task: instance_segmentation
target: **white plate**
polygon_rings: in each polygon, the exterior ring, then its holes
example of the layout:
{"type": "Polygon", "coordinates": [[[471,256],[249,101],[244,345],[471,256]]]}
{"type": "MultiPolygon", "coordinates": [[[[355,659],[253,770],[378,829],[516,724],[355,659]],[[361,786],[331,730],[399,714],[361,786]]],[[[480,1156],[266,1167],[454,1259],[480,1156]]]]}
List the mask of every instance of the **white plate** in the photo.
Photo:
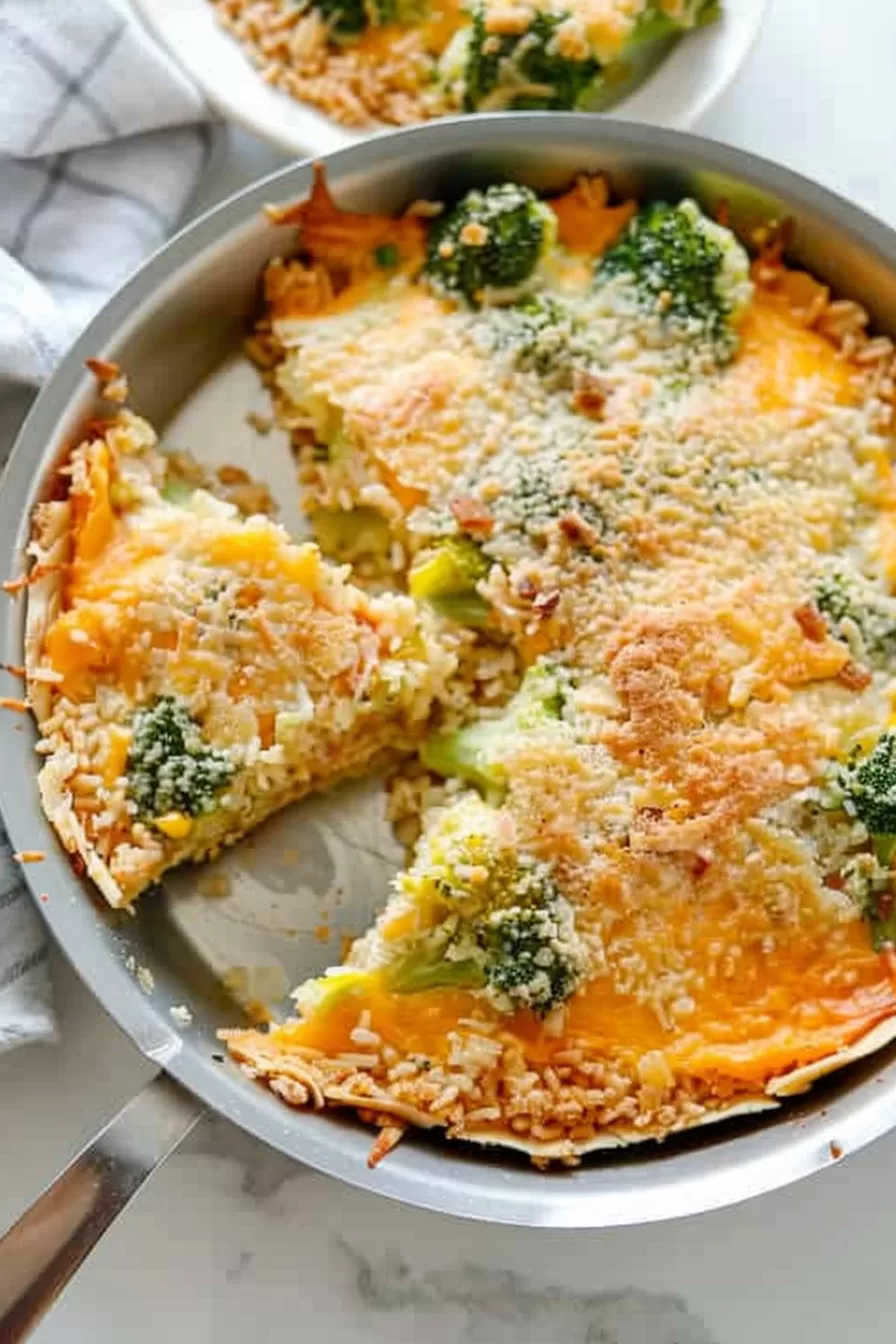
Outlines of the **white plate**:
{"type": "MultiPolygon", "coordinates": [[[[300,155],[329,153],[365,138],[363,133],[340,125],[314,109],[265,84],[237,44],[217,25],[210,0],[131,0],[135,8],[153,32],[222,115],[287,152],[300,155]]],[[[687,128],[702,114],[734,78],[756,39],[769,0],[723,0],[723,19],[683,39],[637,91],[614,107],[613,114],[632,120],[677,128],[687,128]]]]}

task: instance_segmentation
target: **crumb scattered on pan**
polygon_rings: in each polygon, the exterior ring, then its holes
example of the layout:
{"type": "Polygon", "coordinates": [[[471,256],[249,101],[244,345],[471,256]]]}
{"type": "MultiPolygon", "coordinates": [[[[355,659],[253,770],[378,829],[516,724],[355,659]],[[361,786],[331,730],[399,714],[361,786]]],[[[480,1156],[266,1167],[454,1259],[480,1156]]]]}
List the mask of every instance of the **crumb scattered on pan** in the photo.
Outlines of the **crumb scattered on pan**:
{"type": "Polygon", "coordinates": [[[843,1155],[844,1150],[841,1144],[837,1140],[832,1140],[829,1145],[829,1150],[831,1158],[835,1161],[839,1160],[843,1155]]]}
{"type": "Polygon", "coordinates": [[[368,1167],[373,1169],[392,1151],[401,1139],[406,1131],[406,1126],[402,1125],[387,1124],[380,1129],[369,1152],[367,1162],[368,1167]]]}
{"type": "Polygon", "coordinates": [[[104,399],[119,405],[123,405],[127,402],[129,395],[129,387],[127,379],[122,373],[116,362],[99,359],[87,359],[86,364],[87,368],[97,377],[101,384],[101,392],[104,399]]]}
{"type": "Polygon", "coordinates": [[[45,852],[40,850],[22,850],[14,853],[13,858],[18,862],[22,864],[34,863],[43,861],[46,857],[45,852]]]}
{"type": "Polygon", "coordinates": [[[121,373],[120,367],[115,362],[96,358],[90,358],[85,361],[87,369],[91,372],[99,379],[104,382],[112,380],[119,377],[121,373]]]}
{"type": "Polygon", "coordinates": [[[0,697],[0,708],[6,709],[21,713],[27,712],[29,707],[27,701],[19,698],[5,697],[0,697]]]}
{"type": "Polygon", "coordinates": [[[174,1022],[179,1026],[186,1027],[192,1024],[193,1020],[193,1016],[189,1008],[183,1004],[172,1005],[169,1010],[169,1014],[174,1022]]]}
{"type": "Polygon", "coordinates": [[[225,873],[207,873],[201,875],[197,882],[197,889],[202,896],[222,898],[229,894],[229,879],[225,873]]]}
{"type": "Polygon", "coordinates": [[[272,418],[257,411],[251,410],[245,416],[246,423],[257,432],[261,434],[267,434],[271,431],[273,423],[272,418]]]}
{"type": "Polygon", "coordinates": [[[134,956],[129,956],[125,963],[126,969],[133,974],[140,988],[146,995],[151,995],[155,988],[155,977],[149,968],[138,963],[134,956]]]}

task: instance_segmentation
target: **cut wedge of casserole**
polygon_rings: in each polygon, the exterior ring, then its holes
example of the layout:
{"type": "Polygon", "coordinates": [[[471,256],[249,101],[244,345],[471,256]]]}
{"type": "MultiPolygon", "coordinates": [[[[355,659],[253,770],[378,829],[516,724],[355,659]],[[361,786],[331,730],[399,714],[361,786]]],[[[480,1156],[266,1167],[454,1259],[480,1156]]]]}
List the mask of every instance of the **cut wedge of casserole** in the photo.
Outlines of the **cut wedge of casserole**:
{"type": "Polygon", "coordinates": [[[64,843],[114,906],[126,906],[173,865],[212,854],[294,799],[371,765],[383,751],[409,746],[422,731],[432,704],[454,667],[453,655],[437,643],[412,602],[402,596],[369,597],[347,582],[346,571],[327,565],[315,545],[293,543],[283,529],[263,515],[242,516],[235,506],[176,480],[147,423],[126,411],[94,427],[60,471],[65,497],[37,509],[28,598],[26,665],[30,699],[41,730],[40,790],[45,810],[64,843]]]}
{"type": "Polygon", "coordinates": [[[344,965],[297,990],[297,1018],[266,1030],[227,1033],[234,1057],[293,1105],[349,1105],[382,1128],[377,1157],[411,1124],[571,1162],[590,1149],[668,1133],[768,1105],[896,1035],[892,859],[896,848],[896,732],[892,727],[896,641],[892,342],[868,336],[865,314],[782,261],[783,234],[765,231],[752,263],[741,241],[692,202],[610,205],[605,182],[583,179],[548,203],[512,183],[470,192],[453,206],[416,205],[396,221],[341,212],[319,178],[309,201],[284,214],[299,226],[297,256],[269,268],[256,350],[267,364],[279,416],[294,433],[309,514],[330,540],[364,531],[383,541],[394,578],[425,604],[510,646],[526,671],[516,696],[500,711],[470,709],[468,726],[426,739],[421,764],[449,783],[375,928],[356,943],[344,965]]]}

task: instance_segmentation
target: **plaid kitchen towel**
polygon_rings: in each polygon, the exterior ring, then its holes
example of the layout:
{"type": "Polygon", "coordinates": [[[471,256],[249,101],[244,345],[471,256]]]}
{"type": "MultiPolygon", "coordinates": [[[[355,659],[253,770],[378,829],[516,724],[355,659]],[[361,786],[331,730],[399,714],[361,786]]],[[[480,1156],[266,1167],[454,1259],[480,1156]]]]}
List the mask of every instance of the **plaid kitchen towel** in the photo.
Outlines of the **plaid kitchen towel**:
{"type": "MultiPolygon", "coordinates": [[[[0,0],[0,419],[0,463],[5,460],[13,430],[36,386],[48,376],[60,355],[113,288],[174,229],[203,168],[211,142],[208,111],[198,93],[116,0],[0,0]]],[[[55,1036],[43,932],[20,881],[18,868],[0,831],[0,1049],[55,1036]]]]}

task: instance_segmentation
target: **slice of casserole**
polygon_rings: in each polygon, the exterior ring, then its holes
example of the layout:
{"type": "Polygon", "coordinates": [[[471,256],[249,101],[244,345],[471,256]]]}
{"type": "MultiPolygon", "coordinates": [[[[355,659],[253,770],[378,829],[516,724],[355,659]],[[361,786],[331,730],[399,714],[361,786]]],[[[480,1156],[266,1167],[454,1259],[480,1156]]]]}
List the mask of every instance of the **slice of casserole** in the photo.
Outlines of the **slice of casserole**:
{"type": "Polygon", "coordinates": [[[38,507],[28,597],[26,656],[29,696],[41,730],[41,793],[45,810],[68,850],[79,858],[112,906],[127,906],[168,868],[185,860],[205,858],[290,801],[352,772],[369,768],[383,750],[407,748],[418,737],[454,663],[410,600],[399,596],[369,597],[347,582],[346,571],[327,565],[314,544],[298,544],[265,515],[242,517],[235,506],[174,479],[147,423],[126,411],[94,427],[59,472],[65,498],[38,507]]]}

